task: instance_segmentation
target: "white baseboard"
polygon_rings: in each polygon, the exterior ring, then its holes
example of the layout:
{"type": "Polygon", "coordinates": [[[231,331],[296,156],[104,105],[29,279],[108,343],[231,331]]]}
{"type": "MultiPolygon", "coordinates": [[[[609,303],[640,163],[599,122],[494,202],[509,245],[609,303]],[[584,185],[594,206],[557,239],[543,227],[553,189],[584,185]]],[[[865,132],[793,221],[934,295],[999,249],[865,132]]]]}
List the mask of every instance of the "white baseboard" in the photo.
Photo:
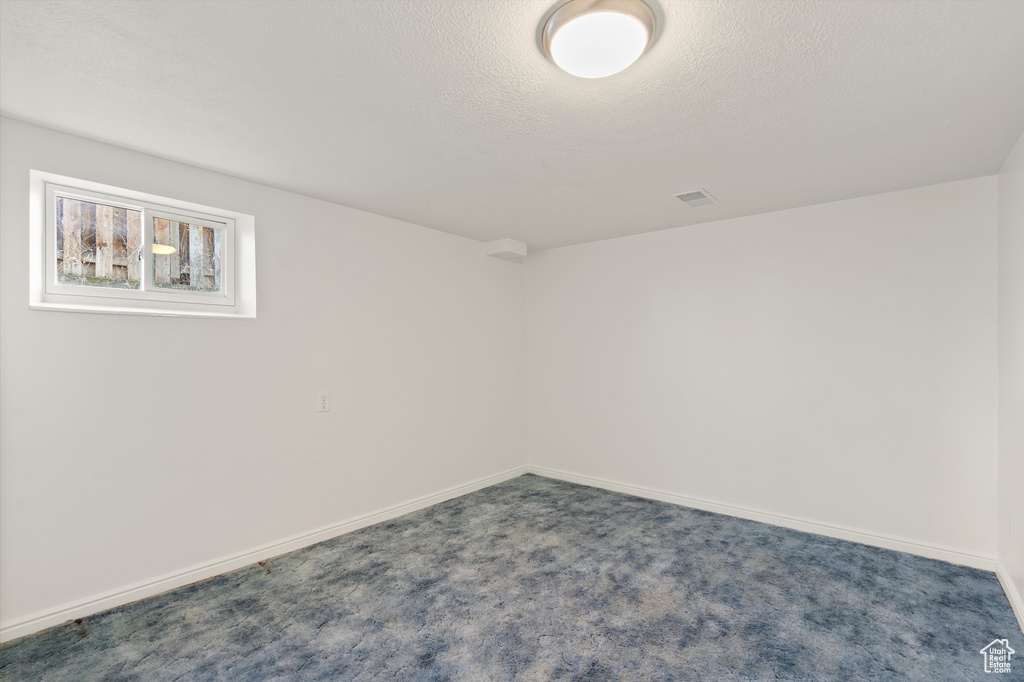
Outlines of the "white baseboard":
{"type": "Polygon", "coordinates": [[[526,465],[456,486],[406,502],[194,566],[29,615],[0,624],[0,642],[6,642],[78,618],[90,615],[218,575],[421,509],[528,473],[766,523],[918,555],[996,572],[1019,622],[1024,630],[1024,603],[1004,567],[993,558],[891,536],[762,511],[664,491],[533,465],[526,465]]]}
{"type": "Polygon", "coordinates": [[[6,642],[75,619],[80,618],[155,595],[240,568],[390,519],[526,474],[527,468],[522,466],[456,486],[403,503],[240,552],[174,572],[95,595],[0,624],[0,642],[6,642]]]}
{"type": "Polygon", "coordinates": [[[1024,600],[1011,579],[1008,571],[1005,566],[997,560],[996,567],[996,574],[1009,600],[1022,632],[1024,632],[1024,600]]]}
{"type": "Polygon", "coordinates": [[[535,465],[528,465],[526,470],[537,475],[671,503],[774,525],[922,556],[991,571],[996,569],[995,557],[977,555],[946,547],[926,544],[906,539],[793,517],[684,495],[567,472],[535,465]]]}

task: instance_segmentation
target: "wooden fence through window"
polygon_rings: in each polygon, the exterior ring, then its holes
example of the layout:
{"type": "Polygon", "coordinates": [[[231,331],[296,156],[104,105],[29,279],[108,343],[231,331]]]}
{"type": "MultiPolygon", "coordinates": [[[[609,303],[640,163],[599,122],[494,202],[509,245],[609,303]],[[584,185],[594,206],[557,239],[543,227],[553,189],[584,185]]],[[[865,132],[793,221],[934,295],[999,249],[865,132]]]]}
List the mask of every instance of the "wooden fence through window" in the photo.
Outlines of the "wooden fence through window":
{"type": "MultiPolygon", "coordinates": [[[[77,281],[97,285],[138,286],[142,245],[141,215],[139,211],[67,198],[57,197],[57,270],[60,281],[77,281]]],[[[154,256],[154,281],[157,286],[192,290],[221,291],[222,242],[220,230],[155,217],[154,222],[154,243],[175,247],[174,253],[154,256]]]]}

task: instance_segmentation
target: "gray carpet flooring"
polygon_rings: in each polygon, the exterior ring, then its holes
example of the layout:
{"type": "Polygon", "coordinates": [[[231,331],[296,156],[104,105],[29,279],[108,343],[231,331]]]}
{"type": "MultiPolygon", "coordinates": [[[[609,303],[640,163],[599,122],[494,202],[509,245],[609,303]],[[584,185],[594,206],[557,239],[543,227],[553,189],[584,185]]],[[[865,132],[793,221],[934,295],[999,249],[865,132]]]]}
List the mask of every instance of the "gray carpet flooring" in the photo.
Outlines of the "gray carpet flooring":
{"type": "Polygon", "coordinates": [[[240,570],[17,640],[0,647],[0,678],[11,681],[162,680],[939,680],[1024,679],[1024,638],[994,574],[924,558],[528,475],[240,570]],[[985,675],[979,650],[995,638],[1007,638],[1022,658],[1010,675],[985,675]]]}

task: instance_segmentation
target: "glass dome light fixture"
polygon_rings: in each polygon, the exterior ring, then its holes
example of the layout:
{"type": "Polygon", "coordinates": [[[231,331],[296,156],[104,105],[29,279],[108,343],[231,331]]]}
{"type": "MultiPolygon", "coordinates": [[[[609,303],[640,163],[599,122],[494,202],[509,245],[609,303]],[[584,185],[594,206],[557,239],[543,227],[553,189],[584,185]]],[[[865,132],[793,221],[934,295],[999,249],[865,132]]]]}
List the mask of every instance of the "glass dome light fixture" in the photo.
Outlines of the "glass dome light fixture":
{"type": "Polygon", "coordinates": [[[570,74],[585,78],[600,78],[620,72],[636,61],[648,47],[654,35],[655,19],[650,7],[641,0],[569,0],[555,10],[542,27],[542,41],[545,51],[555,64],[570,74]]]}

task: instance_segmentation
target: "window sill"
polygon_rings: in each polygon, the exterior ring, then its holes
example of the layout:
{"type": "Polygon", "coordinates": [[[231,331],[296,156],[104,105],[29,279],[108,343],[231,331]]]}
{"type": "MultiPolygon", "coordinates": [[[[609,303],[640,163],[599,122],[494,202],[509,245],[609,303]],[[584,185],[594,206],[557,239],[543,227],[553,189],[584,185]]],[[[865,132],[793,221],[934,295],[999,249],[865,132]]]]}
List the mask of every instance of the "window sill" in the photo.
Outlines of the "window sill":
{"type": "Polygon", "coordinates": [[[256,320],[256,313],[250,314],[230,310],[216,311],[184,310],[179,308],[171,309],[166,309],[139,307],[118,307],[106,305],[90,305],[63,303],[31,303],[28,308],[35,310],[96,314],[157,316],[164,317],[211,318],[256,320]]]}

